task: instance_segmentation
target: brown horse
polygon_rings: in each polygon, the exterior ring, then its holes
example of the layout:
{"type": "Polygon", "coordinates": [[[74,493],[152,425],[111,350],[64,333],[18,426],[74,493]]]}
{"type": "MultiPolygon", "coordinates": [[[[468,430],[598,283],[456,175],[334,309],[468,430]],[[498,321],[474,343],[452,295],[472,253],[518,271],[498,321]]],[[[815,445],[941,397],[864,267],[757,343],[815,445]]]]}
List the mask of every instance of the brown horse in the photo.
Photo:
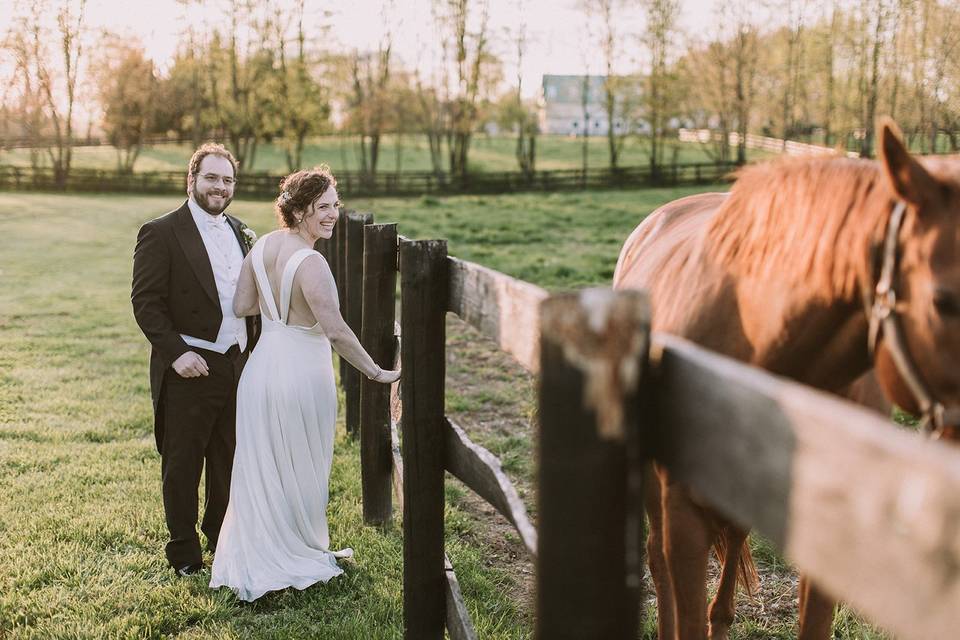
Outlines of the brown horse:
{"type": "MultiPolygon", "coordinates": [[[[646,289],[652,298],[654,331],[677,334],[715,351],[827,391],[843,393],[872,367],[886,396],[906,410],[924,414],[940,427],[946,410],[960,403],[960,194],[960,158],[914,158],[906,150],[892,121],[880,123],[881,162],[840,159],[788,159],[744,168],[729,194],[698,194],[665,205],[646,218],[629,237],[620,254],[614,278],[614,287],[646,289]]],[[[655,467],[657,479],[646,503],[651,525],[647,551],[658,597],[661,640],[707,638],[706,576],[710,546],[725,550],[719,588],[709,610],[709,637],[714,640],[726,637],[732,621],[736,577],[749,577],[753,566],[745,547],[746,533],[703,506],[662,467],[655,467]]],[[[802,580],[800,598],[800,638],[829,638],[835,601],[802,580]]]]}

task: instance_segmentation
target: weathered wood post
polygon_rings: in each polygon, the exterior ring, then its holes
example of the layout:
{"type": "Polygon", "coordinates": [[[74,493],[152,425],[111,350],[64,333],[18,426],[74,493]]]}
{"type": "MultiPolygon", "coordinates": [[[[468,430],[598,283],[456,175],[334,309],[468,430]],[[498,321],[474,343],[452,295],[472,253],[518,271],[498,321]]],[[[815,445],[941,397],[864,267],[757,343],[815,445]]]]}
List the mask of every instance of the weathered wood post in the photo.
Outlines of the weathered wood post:
{"type": "MultiPolygon", "coordinates": [[[[395,224],[371,224],[364,228],[363,301],[361,344],[380,366],[387,369],[392,368],[395,356],[395,340],[394,335],[397,262],[397,229],[395,224]]],[[[390,387],[361,377],[360,403],[361,472],[364,521],[368,524],[382,525],[390,521],[392,514],[392,469],[390,387]]]]}
{"type": "MultiPolygon", "coordinates": [[[[347,228],[348,215],[354,211],[340,209],[338,217],[338,221],[335,227],[335,266],[332,266],[338,293],[341,315],[346,319],[347,315],[346,284],[347,228]]],[[[345,359],[340,358],[340,383],[343,388],[346,375],[348,365],[345,359]]]]}
{"type": "Polygon", "coordinates": [[[649,343],[649,311],[644,294],[637,292],[615,292],[603,289],[589,289],[582,292],[551,297],[541,307],[541,355],[539,401],[539,486],[536,637],[541,640],[572,638],[635,638],[639,621],[639,579],[642,566],[637,549],[639,504],[636,500],[638,476],[630,470],[636,463],[630,430],[636,428],[639,389],[649,343]]]}
{"type": "MultiPolygon", "coordinates": [[[[345,286],[346,306],[344,317],[348,325],[359,338],[362,332],[363,270],[364,242],[364,227],[373,222],[373,215],[369,213],[350,213],[347,218],[346,235],[346,251],[345,286]]],[[[361,373],[353,367],[347,364],[342,381],[345,395],[345,422],[347,433],[354,437],[359,435],[360,386],[361,373]]]]}
{"type": "Polygon", "coordinates": [[[333,274],[332,267],[332,254],[334,242],[333,236],[328,239],[319,238],[314,245],[314,249],[322,254],[327,261],[329,266],[331,264],[331,271],[333,274]]]}
{"type": "Polygon", "coordinates": [[[441,240],[405,241],[400,242],[401,300],[401,341],[403,415],[402,420],[404,577],[403,584],[404,614],[404,636],[406,640],[442,640],[444,636],[445,614],[444,524],[444,440],[445,319],[448,293],[447,243],[441,240]]]}

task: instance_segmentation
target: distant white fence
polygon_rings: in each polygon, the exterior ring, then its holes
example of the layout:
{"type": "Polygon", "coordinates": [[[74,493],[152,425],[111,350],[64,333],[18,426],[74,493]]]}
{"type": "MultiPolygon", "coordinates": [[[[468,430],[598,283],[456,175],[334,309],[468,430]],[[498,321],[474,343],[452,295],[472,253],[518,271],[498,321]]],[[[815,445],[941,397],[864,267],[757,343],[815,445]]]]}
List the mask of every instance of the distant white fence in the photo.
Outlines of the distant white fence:
{"type": "MultiPolygon", "coordinates": [[[[759,149],[776,153],[784,153],[788,155],[835,155],[844,154],[848,157],[855,158],[859,157],[858,153],[849,151],[845,152],[841,150],[829,147],[749,134],[746,135],[746,147],[752,149],[759,149]]],[[[679,133],[679,141],[684,142],[694,142],[704,143],[721,140],[722,133],[706,129],[688,129],[680,128],[679,133]]],[[[728,136],[728,144],[732,147],[738,146],[740,141],[739,132],[730,132],[728,136]]]]}

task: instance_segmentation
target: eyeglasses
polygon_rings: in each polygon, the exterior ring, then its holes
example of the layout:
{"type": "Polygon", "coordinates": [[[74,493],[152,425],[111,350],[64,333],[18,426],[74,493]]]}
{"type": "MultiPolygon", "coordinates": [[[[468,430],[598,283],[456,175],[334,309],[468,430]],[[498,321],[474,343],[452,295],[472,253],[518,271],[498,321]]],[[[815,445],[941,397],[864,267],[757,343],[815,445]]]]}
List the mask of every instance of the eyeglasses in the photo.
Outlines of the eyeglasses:
{"type": "Polygon", "coordinates": [[[236,185],[236,179],[232,177],[228,176],[221,176],[217,174],[208,173],[201,176],[204,180],[212,183],[216,183],[217,181],[222,180],[224,185],[229,187],[236,185]]]}

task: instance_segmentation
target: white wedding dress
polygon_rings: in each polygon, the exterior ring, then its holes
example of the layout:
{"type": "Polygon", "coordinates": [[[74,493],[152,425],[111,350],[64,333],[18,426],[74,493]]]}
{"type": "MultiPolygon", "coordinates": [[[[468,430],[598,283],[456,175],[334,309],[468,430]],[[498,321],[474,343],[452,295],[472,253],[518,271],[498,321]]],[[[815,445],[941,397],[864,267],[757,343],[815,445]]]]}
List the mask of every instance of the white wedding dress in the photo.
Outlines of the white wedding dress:
{"type": "Polygon", "coordinates": [[[261,307],[262,334],[243,371],[237,393],[236,444],[229,503],[220,534],[212,570],[211,587],[229,586],[241,600],[253,601],[267,592],[292,586],[302,590],[315,583],[327,581],[343,572],[335,558],[352,557],[352,550],[330,551],[327,519],[328,483],[332,461],[337,403],[330,343],[319,327],[287,325],[293,278],[303,260],[316,252],[308,248],[296,252],[286,261],[280,282],[280,309],[278,313],[263,261],[263,239],[252,248],[252,259],[261,307]]]}

